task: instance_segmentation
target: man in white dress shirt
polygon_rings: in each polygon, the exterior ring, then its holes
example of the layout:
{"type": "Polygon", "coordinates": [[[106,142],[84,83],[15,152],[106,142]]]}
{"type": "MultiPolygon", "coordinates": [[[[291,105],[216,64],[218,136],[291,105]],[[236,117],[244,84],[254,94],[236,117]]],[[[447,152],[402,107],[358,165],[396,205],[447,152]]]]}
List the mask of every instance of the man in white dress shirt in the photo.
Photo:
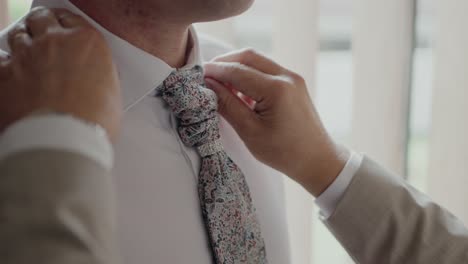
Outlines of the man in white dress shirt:
{"type": "MultiPolygon", "coordinates": [[[[75,261],[84,257],[92,261],[105,257],[112,264],[112,234],[111,204],[108,173],[112,163],[112,151],[105,135],[88,122],[102,125],[114,139],[119,111],[114,103],[104,106],[95,102],[113,102],[116,75],[110,72],[109,55],[98,41],[93,45],[102,48],[93,58],[101,58],[103,68],[95,65],[84,69],[82,63],[89,62],[91,49],[85,48],[84,54],[73,48],[77,43],[69,39],[60,46],[68,47],[66,55],[57,56],[60,52],[38,43],[58,43],[38,39],[45,31],[54,38],[65,35],[83,38],[84,34],[92,41],[100,40],[90,30],[72,33],[63,30],[47,31],[47,24],[57,23],[55,16],[45,15],[48,11],[43,9],[35,11],[35,27],[15,27],[9,39],[14,49],[11,65],[7,54],[0,51],[2,87],[7,96],[3,98],[0,126],[0,167],[2,182],[4,233],[13,237],[2,236],[4,253],[2,260],[31,258],[37,254],[39,261],[75,261]],[[80,109],[79,105],[72,101],[65,105],[56,99],[70,93],[90,106],[93,114],[83,116],[83,111],[65,116],[43,113],[23,119],[8,115],[22,109],[40,107],[32,102],[42,93],[46,94],[46,107],[67,113],[67,109],[80,109]],[[89,78],[72,83],[62,72],[69,68],[77,77],[88,71],[89,78]],[[47,56],[52,54],[57,62],[64,57],[73,58],[61,65],[47,56]],[[33,67],[23,60],[34,57],[33,67]],[[4,74],[13,66],[14,77],[4,74]],[[38,66],[41,60],[48,64],[44,69],[38,66]],[[21,53],[20,46],[25,51],[35,50],[35,53],[21,53]],[[57,96],[58,87],[67,88],[57,96]],[[29,92],[34,92],[30,99],[23,96],[29,92]],[[43,78],[37,79],[37,72],[43,72],[43,78]],[[95,100],[86,100],[87,96],[96,96],[95,100]],[[16,245],[28,246],[26,251],[16,245]],[[25,221],[7,221],[21,218],[25,221]],[[8,99],[21,99],[10,103],[8,99]],[[56,243],[58,233],[61,243],[56,243]],[[72,241],[81,245],[78,249],[72,241]],[[42,48],[47,52],[37,53],[42,48]]],[[[308,96],[304,81],[300,76],[249,50],[225,55],[206,65],[207,84],[218,94],[220,101],[220,113],[230,121],[257,159],[283,172],[301,184],[318,199],[324,221],[358,263],[463,263],[467,262],[468,230],[456,218],[368,158],[337,148],[326,132],[308,96]],[[228,83],[258,101],[255,112],[237,99],[222,83],[228,83]],[[265,137],[268,132],[274,142],[265,137]]],[[[192,246],[181,248],[178,236],[190,239],[187,234],[173,231],[189,223],[176,217],[177,209],[160,207],[155,209],[146,206],[148,211],[161,210],[162,214],[155,214],[156,223],[149,226],[149,230],[156,229],[156,233],[163,233],[166,227],[175,233],[167,237],[146,237],[155,243],[140,250],[141,243],[133,247],[123,239],[122,251],[129,261],[175,263],[192,257],[191,263],[205,263],[197,253],[207,253],[194,247],[202,237],[193,237],[192,246]],[[166,212],[174,212],[173,224],[160,222],[166,212]],[[154,255],[143,251],[149,248],[155,251],[154,255]],[[165,255],[160,248],[171,250],[165,255]],[[137,253],[144,254],[139,260],[137,253]],[[166,241],[172,248],[165,246],[166,241]]],[[[282,230],[271,229],[265,236],[274,250],[281,250],[274,239],[281,240],[282,230]]],[[[269,252],[270,263],[287,263],[287,256],[281,260],[281,252],[269,252]]],[[[123,233],[132,236],[139,230],[132,226],[123,228],[123,233]]],[[[171,207],[170,201],[155,199],[154,203],[171,207]]],[[[190,43],[196,48],[197,41],[192,31],[190,43]]],[[[157,170],[158,179],[164,176],[164,171],[157,170]]],[[[121,200],[121,209],[129,210],[125,203],[121,200]]],[[[111,34],[96,25],[106,34],[111,34]]],[[[192,161],[188,153],[187,162],[192,161]]]]}
{"type": "MultiPolygon", "coordinates": [[[[2,92],[0,107],[0,130],[3,134],[0,138],[0,187],[2,223],[1,227],[0,258],[7,263],[71,263],[84,261],[91,263],[117,263],[113,243],[113,190],[109,175],[112,161],[105,156],[111,152],[106,135],[113,140],[118,131],[121,109],[117,74],[104,40],[86,21],[63,10],[49,11],[43,8],[30,13],[24,24],[19,22],[8,36],[11,49],[10,56],[0,51],[0,85],[2,92]],[[79,140],[85,146],[68,151],[63,148],[67,140],[79,140]],[[52,137],[45,133],[30,132],[69,133],[68,138],[59,134],[52,137]]],[[[253,51],[248,50],[227,54],[206,65],[207,85],[217,93],[220,101],[219,111],[234,127],[256,158],[290,176],[320,200],[325,222],[357,263],[467,263],[468,230],[451,214],[369,159],[353,154],[336,146],[325,130],[310,100],[303,78],[253,51]],[[228,83],[256,101],[255,111],[239,100],[223,83],[228,83]],[[296,127],[295,133],[291,133],[291,127],[296,127]]]]}
{"type": "MultiPolygon", "coordinates": [[[[250,5],[250,0],[227,1],[191,0],[164,1],[160,0],[133,1],[127,0],[86,1],[76,0],[35,0],[32,7],[43,6],[54,8],[64,8],[82,16],[102,32],[110,47],[120,76],[125,114],[119,142],[115,146],[115,166],[114,173],[118,195],[119,242],[124,261],[128,263],[211,263],[212,256],[200,209],[197,190],[197,180],[200,164],[199,157],[195,150],[185,147],[177,135],[175,119],[163,101],[154,95],[154,91],[175,68],[192,67],[229,50],[209,40],[199,39],[191,24],[195,22],[215,20],[240,13],[250,5]]],[[[281,174],[259,163],[250,153],[229,124],[223,121],[221,125],[221,135],[225,149],[246,175],[257,211],[266,245],[268,261],[272,264],[281,264],[290,262],[283,183],[281,174]]],[[[12,127],[3,142],[15,142],[7,148],[0,147],[0,156],[16,151],[39,145],[85,154],[109,167],[114,158],[105,143],[89,145],[83,143],[99,141],[99,136],[87,133],[76,135],[76,131],[85,131],[80,124],[63,117],[41,118],[41,123],[33,119],[12,127]]],[[[332,211],[334,203],[340,196],[339,184],[335,184],[317,200],[325,215],[332,211]]],[[[360,156],[352,156],[339,179],[350,179],[359,166],[360,156]]],[[[0,49],[8,52],[7,33],[13,25],[0,34],[0,49]]]]}
{"type": "MultiPolygon", "coordinates": [[[[185,147],[177,135],[175,119],[163,101],[154,95],[154,91],[175,68],[194,67],[228,49],[203,39],[199,40],[191,24],[197,22],[215,20],[241,13],[251,5],[251,0],[139,0],[95,0],[35,0],[32,5],[67,9],[86,18],[103,34],[113,52],[113,58],[120,76],[125,114],[119,142],[115,146],[114,174],[118,196],[118,213],[120,250],[126,263],[212,263],[212,255],[200,209],[197,188],[197,180],[200,164],[199,157],[195,150],[185,147]]],[[[246,175],[257,211],[266,245],[269,264],[283,264],[289,262],[289,249],[282,175],[261,164],[253,158],[231,127],[224,121],[221,125],[221,134],[225,149],[246,175]]],[[[74,152],[85,153],[92,158],[107,164],[113,163],[111,152],[100,144],[84,147],[82,142],[91,142],[92,134],[75,135],[80,123],[64,126],[71,122],[65,117],[42,117],[41,121],[48,124],[42,127],[32,120],[10,130],[4,142],[15,142],[8,147],[0,150],[12,152],[36,145],[41,145],[74,152]]],[[[7,29],[0,36],[0,49],[8,52],[7,29]]]]}

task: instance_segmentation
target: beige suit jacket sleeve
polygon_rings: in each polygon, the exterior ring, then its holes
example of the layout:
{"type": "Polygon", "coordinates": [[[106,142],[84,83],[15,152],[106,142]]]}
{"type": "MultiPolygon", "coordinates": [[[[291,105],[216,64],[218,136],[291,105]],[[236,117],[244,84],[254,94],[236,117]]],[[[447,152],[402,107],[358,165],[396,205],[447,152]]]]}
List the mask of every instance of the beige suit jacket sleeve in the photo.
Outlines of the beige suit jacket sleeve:
{"type": "Polygon", "coordinates": [[[37,150],[12,155],[0,161],[0,263],[11,264],[76,264],[113,264],[117,262],[113,238],[114,224],[113,193],[109,172],[95,162],[81,155],[66,152],[43,150],[37,150]]]}
{"type": "Polygon", "coordinates": [[[365,158],[361,167],[338,206],[335,212],[325,223],[357,263],[386,264],[384,263],[401,264],[453,264],[468,263],[468,231],[463,224],[447,211],[440,207],[423,194],[409,186],[400,178],[390,173],[372,161],[365,158]]]}

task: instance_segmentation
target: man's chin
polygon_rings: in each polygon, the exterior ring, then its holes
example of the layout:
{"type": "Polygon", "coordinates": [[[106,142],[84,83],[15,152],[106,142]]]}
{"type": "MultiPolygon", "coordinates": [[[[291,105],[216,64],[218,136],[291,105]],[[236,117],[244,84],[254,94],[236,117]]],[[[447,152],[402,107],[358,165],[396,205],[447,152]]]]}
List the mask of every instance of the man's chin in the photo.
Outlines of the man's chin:
{"type": "Polygon", "coordinates": [[[224,2],[224,5],[219,5],[219,2],[218,3],[219,8],[215,12],[214,8],[207,8],[207,14],[196,22],[211,22],[226,19],[232,17],[238,16],[244,13],[251,8],[255,0],[214,0],[216,1],[224,2]]]}

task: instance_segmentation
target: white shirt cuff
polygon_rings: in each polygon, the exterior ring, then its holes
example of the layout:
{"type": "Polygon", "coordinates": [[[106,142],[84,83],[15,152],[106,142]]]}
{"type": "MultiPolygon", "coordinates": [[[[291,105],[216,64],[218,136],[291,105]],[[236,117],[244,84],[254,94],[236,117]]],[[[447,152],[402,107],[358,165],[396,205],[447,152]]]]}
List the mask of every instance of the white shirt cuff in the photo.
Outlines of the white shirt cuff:
{"type": "Polygon", "coordinates": [[[83,155],[97,162],[109,170],[113,168],[113,148],[104,130],[98,126],[94,126],[81,121],[70,116],[54,114],[30,117],[19,121],[8,128],[0,137],[0,160],[5,158],[10,155],[20,152],[38,149],[49,149],[67,151],[83,155]]]}
{"type": "Polygon", "coordinates": [[[345,193],[355,175],[358,171],[361,166],[363,159],[363,155],[353,152],[352,152],[350,157],[341,173],[339,175],[328,189],[324,192],[317,198],[315,202],[320,209],[320,214],[322,219],[326,220],[333,214],[341,199],[345,193]]]}

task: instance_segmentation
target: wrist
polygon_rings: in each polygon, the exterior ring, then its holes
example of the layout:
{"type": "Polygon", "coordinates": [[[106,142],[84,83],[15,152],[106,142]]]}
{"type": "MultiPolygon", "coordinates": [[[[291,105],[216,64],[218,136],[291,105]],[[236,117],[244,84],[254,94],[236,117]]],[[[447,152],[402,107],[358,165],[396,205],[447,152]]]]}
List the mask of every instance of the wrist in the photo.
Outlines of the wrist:
{"type": "Polygon", "coordinates": [[[336,179],[344,168],[351,154],[348,150],[330,141],[319,148],[315,147],[314,153],[309,153],[308,155],[304,155],[300,162],[299,170],[296,177],[297,181],[310,193],[315,197],[319,197],[336,179]],[[321,149],[318,152],[317,149],[321,149]]]}

